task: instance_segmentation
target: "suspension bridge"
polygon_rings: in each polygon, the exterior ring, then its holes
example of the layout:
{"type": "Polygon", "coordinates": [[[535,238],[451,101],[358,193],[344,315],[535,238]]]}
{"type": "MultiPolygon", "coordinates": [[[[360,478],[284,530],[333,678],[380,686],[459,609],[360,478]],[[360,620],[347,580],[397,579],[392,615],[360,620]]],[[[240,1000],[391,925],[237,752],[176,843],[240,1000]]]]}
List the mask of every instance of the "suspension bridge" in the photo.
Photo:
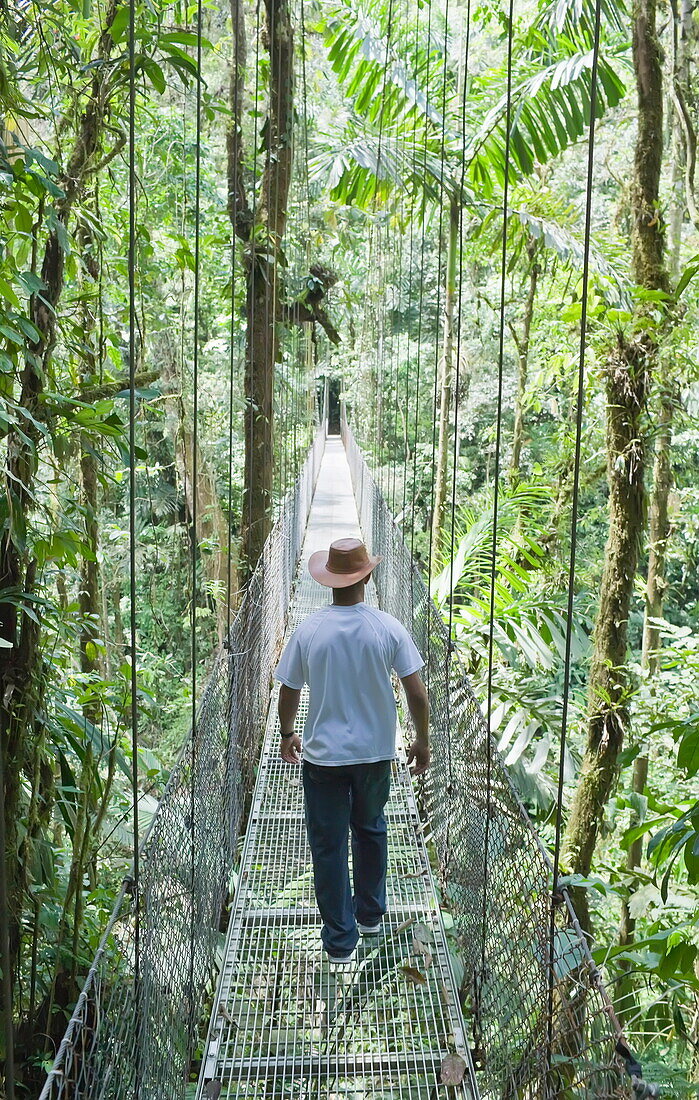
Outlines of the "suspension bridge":
{"type": "Polygon", "coordinates": [[[551,867],[491,741],[482,713],[457,665],[447,633],[346,422],[341,439],[320,428],[297,484],[288,495],[204,694],[195,723],[140,850],[138,881],[127,877],[40,1100],[284,1097],[345,1098],[432,1098],[447,1090],[459,1097],[611,1097],[645,1095],[603,986],[564,889],[552,896],[551,867]],[[279,759],[273,670],[286,633],[328,596],[307,574],[304,560],[335,537],[359,534],[384,558],[367,595],[408,626],[424,656],[431,707],[432,764],[425,782],[413,787],[399,746],[389,806],[389,912],[382,934],[362,942],[352,965],[334,966],[322,956],[304,828],[299,774],[279,759]]]}

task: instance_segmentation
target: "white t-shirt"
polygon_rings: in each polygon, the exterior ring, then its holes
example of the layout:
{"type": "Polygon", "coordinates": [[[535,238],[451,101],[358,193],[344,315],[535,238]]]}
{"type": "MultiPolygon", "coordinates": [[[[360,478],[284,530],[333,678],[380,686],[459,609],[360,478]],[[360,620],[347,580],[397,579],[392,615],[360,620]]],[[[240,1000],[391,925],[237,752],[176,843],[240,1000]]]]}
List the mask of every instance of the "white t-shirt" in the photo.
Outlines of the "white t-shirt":
{"type": "Polygon", "coordinates": [[[306,682],[309,686],[309,708],[304,730],[304,758],[317,765],[336,766],[353,763],[369,763],[394,758],[395,751],[396,708],[391,679],[392,668],[401,679],[421,669],[424,663],[409,633],[397,619],[363,602],[347,606],[331,604],[312,614],[300,624],[287,645],[275,673],[275,679],[293,689],[301,689],[306,682]]]}

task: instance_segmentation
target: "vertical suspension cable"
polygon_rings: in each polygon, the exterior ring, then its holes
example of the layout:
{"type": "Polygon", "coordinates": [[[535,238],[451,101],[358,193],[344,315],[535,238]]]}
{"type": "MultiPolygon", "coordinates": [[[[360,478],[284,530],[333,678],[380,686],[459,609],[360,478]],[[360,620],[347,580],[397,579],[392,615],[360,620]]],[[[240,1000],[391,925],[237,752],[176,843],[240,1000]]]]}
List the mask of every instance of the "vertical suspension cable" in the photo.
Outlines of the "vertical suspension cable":
{"type": "MultiPolygon", "coordinates": [[[[400,300],[404,305],[402,316],[403,357],[402,363],[405,374],[403,404],[400,404],[399,393],[401,359],[399,354],[396,388],[396,408],[401,412],[400,453],[400,462],[402,481],[400,507],[397,499],[393,503],[399,512],[404,541],[408,541],[406,525],[407,487],[410,453],[409,429],[411,420],[410,410],[411,390],[411,314],[413,291],[413,269],[414,225],[413,210],[414,180],[411,176],[414,157],[414,145],[417,111],[413,103],[413,123],[412,134],[407,126],[401,128],[401,170],[410,183],[410,189],[406,197],[405,189],[401,188],[401,231],[400,300]],[[409,219],[408,236],[406,249],[404,222],[407,209],[409,219]],[[404,264],[407,266],[407,279],[404,264]]],[[[405,22],[404,51],[406,59],[405,70],[409,73],[409,53],[411,37],[410,0],[405,1],[405,22]]],[[[409,583],[409,608],[412,624],[413,606],[413,584],[409,583]]]]}
{"type": "MultiPolygon", "coordinates": [[[[5,1063],[5,1090],[6,1100],[15,1100],[14,1045],[13,1004],[10,956],[9,929],[9,913],[7,875],[7,845],[5,823],[5,808],[4,800],[0,810],[0,964],[2,968],[2,1000],[4,1023],[5,1063]]],[[[7,735],[5,715],[3,711],[3,727],[0,733],[0,791],[5,792],[5,743],[7,735]]]]}
{"type": "MultiPolygon", "coordinates": [[[[463,307],[462,281],[463,277],[463,211],[465,174],[466,164],[462,155],[460,175],[458,183],[459,210],[458,247],[458,294],[455,357],[454,409],[454,427],[452,485],[450,515],[450,589],[453,595],[454,581],[455,531],[459,416],[459,401],[463,307]]],[[[461,105],[461,143],[463,152],[466,144],[466,107],[470,35],[471,0],[467,0],[466,11],[466,36],[463,63],[463,81],[461,105]]],[[[449,634],[451,639],[453,630],[453,610],[454,602],[452,598],[449,608],[449,634]]]]}
{"type": "MultiPolygon", "coordinates": [[[[408,321],[406,339],[406,377],[404,407],[405,436],[402,503],[403,529],[406,531],[408,494],[408,476],[411,465],[410,432],[413,420],[410,402],[411,394],[416,411],[419,403],[418,386],[411,387],[412,325],[410,320],[414,294],[415,246],[416,149],[418,113],[417,104],[413,103],[413,122],[410,146],[410,156],[405,158],[412,174],[411,186],[408,258],[408,268],[407,311],[408,321]]],[[[413,42],[414,59],[413,80],[416,90],[418,86],[418,56],[419,6],[415,5],[414,37],[413,42]]],[[[411,495],[410,524],[410,538],[408,543],[407,533],[404,539],[411,549],[411,561],[413,556],[416,487],[413,479],[413,490],[411,495]]],[[[411,612],[414,616],[414,588],[411,584],[411,612]]],[[[409,22],[409,0],[406,0],[406,26],[409,22]]],[[[412,447],[414,453],[418,439],[414,437],[412,447]]],[[[419,379],[419,343],[417,352],[418,374],[419,379]]]]}
{"type": "Polygon", "coordinates": [[[480,984],[485,980],[486,970],[487,904],[489,873],[489,857],[490,823],[492,796],[492,757],[491,734],[494,644],[495,597],[501,437],[504,378],[505,302],[507,265],[507,233],[509,210],[509,189],[512,99],[512,76],[514,0],[509,0],[507,23],[508,32],[507,47],[506,123],[504,158],[503,209],[501,244],[501,267],[499,315],[498,376],[496,426],[490,580],[487,698],[485,750],[486,760],[486,807],[484,837],[482,909],[481,914],[481,965],[480,984]]]}
{"type": "MultiPolygon", "coordinates": [[[[401,315],[403,266],[403,253],[404,235],[401,227],[398,233],[398,247],[391,250],[394,262],[397,250],[397,276],[393,276],[396,298],[394,310],[394,317],[391,327],[391,355],[393,366],[392,374],[394,391],[393,426],[393,448],[391,482],[391,512],[395,516],[397,511],[396,502],[396,484],[398,461],[398,445],[399,433],[398,429],[399,407],[399,377],[401,344],[400,335],[396,331],[396,314],[401,315]]],[[[402,226],[403,202],[402,188],[400,194],[400,207],[399,226],[402,226]]]]}
{"type": "MultiPolygon", "coordinates": [[[[424,299],[425,251],[426,241],[425,223],[426,199],[423,193],[421,204],[421,235],[418,304],[417,347],[413,456],[413,490],[411,504],[411,560],[415,557],[415,519],[417,492],[417,452],[419,423],[421,367],[422,347],[422,314],[424,299]]],[[[425,92],[426,116],[429,108],[430,78],[431,18],[431,3],[428,4],[427,55],[425,92]]],[[[419,5],[416,10],[415,53],[415,82],[417,87],[418,71],[418,51],[419,5]]],[[[422,167],[422,179],[426,179],[427,167],[427,131],[424,140],[422,167]]]]}
{"type": "Polygon", "coordinates": [[[564,676],[557,784],[557,806],[549,920],[549,944],[547,1035],[547,1068],[550,1073],[553,1035],[553,1012],[556,910],[560,899],[558,891],[561,845],[561,826],[572,658],[572,632],[577,545],[577,518],[578,512],[584,394],[591,234],[597,93],[597,77],[600,41],[601,17],[601,0],[596,0],[594,34],[590,80],[590,127],[588,136],[582,289],[575,423],[575,445],[570,530],[571,539],[569,561],[564,664],[564,676]]]}
{"type": "MultiPolygon", "coordinates": [[[[284,358],[283,353],[277,371],[276,360],[276,348],[277,318],[271,313],[277,300],[278,290],[278,272],[279,264],[275,261],[272,274],[273,286],[272,293],[265,293],[265,355],[266,363],[272,362],[271,397],[271,422],[270,441],[272,468],[272,486],[277,482],[277,500],[281,497],[283,490],[283,480],[285,476],[285,401],[284,358]],[[275,460],[275,436],[278,440],[278,459],[275,460]],[[275,403],[275,390],[277,399],[275,403]]],[[[276,43],[277,66],[280,48],[276,27],[276,9],[273,4],[267,4],[269,30],[270,54],[270,75],[274,68],[271,51],[276,43]]],[[[277,212],[279,201],[279,173],[273,170],[270,186],[271,200],[271,209],[277,212]]],[[[274,487],[272,493],[272,501],[267,502],[267,507],[274,506],[274,487]]],[[[275,241],[275,248],[280,245],[281,241],[275,241]]]]}
{"type": "Polygon", "coordinates": [[[128,169],[129,242],[128,247],[129,367],[129,581],[130,603],[130,649],[131,653],[130,688],[132,771],[133,851],[133,868],[132,899],[134,915],[134,1098],[139,1100],[141,1088],[140,1036],[142,1023],[141,986],[141,934],[139,838],[138,749],[137,636],[136,603],[136,321],[136,146],[135,120],[136,106],[136,55],[135,44],[137,0],[129,0],[129,80],[128,135],[129,146],[128,169]]]}
{"type": "MultiPolygon", "coordinates": [[[[377,210],[383,150],[384,110],[389,59],[392,46],[394,0],[389,0],[387,16],[387,27],[379,111],[379,127],[375,186],[374,190],[373,213],[377,210]]],[[[376,403],[377,413],[377,437],[376,442],[382,491],[387,497],[388,475],[384,486],[382,455],[383,433],[380,413],[383,409],[383,382],[385,351],[385,337],[386,329],[384,308],[381,312],[381,333],[379,341],[380,355],[380,374],[379,378],[380,400],[376,403]]],[[[380,261],[380,268],[382,275],[384,292],[386,283],[385,274],[385,253],[381,248],[382,233],[380,227],[378,231],[380,261]]],[[[385,234],[388,222],[385,216],[382,221],[385,234]]]]}
{"type": "Polygon", "coordinates": [[[230,640],[232,621],[232,603],[233,595],[232,588],[233,566],[232,550],[233,538],[233,448],[234,426],[234,401],[233,397],[236,356],[235,290],[236,284],[236,265],[235,258],[236,248],[235,233],[233,233],[231,248],[231,312],[229,362],[228,442],[228,450],[227,539],[228,543],[227,550],[226,604],[227,614],[226,645],[230,640]]]}
{"type": "MultiPolygon", "coordinates": [[[[230,262],[231,290],[230,295],[231,317],[230,321],[228,435],[228,515],[227,530],[228,534],[226,599],[227,603],[227,627],[226,642],[229,643],[232,623],[232,552],[233,530],[233,447],[234,425],[234,382],[237,353],[236,299],[237,253],[236,224],[238,193],[240,185],[239,174],[238,138],[236,138],[235,158],[233,169],[233,196],[229,196],[229,200],[233,205],[233,213],[231,237],[231,258],[230,262]]],[[[238,101],[237,91],[240,74],[239,67],[240,4],[236,4],[233,22],[234,56],[234,83],[236,88],[235,107],[238,101]]],[[[231,124],[235,127],[242,126],[242,121],[234,117],[231,124]]]]}
{"type": "MultiPolygon", "coordinates": [[[[311,211],[310,198],[308,119],[308,96],[306,58],[305,0],[300,0],[301,52],[302,95],[303,111],[303,144],[304,148],[303,169],[303,179],[306,219],[305,264],[309,277],[310,272],[311,211]]],[[[312,328],[301,329],[304,338],[299,341],[302,351],[299,355],[299,375],[303,376],[308,366],[307,344],[312,328]]],[[[312,392],[315,400],[315,391],[316,381],[314,372],[311,378],[306,378],[306,385],[308,392],[312,392]]],[[[296,474],[300,472],[300,458],[296,458],[296,474]]],[[[312,423],[308,425],[311,431],[311,441],[314,434],[312,423]]]]}
{"type": "MultiPolygon", "coordinates": [[[[428,561],[427,580],[428,590],[431,590],[433,555],[434,524],[433,518],[436,496],[435,471],[436,465],[438,402],[438,385],[441,332],[439,328],[439,321],[441,313],[443,264],[442,259],[442,241],[444,222],[444,181],[446,157],[445,149],[446,141],[446,106],[447,60],[449,13],[449,0],[446,0],[444,18],[443,70],[442,93],[439,198],[438,234],[437,239],[438,251],[437,300],[436,304],[437,328],[435,343],[433,391],[433,419],[431,455],[431,465],[432,471],[430,509],[430,529],[428,545],[428,561]]],[[[431,18],[431,0],[427,9],[431,18]]]]}
{"type": "MultiPolygon", "coordinates": [[[[254,293],[256,284],[255,269],[256,264],[255,241],[258,207],[258,149],[259,143],[258,120],[258,111],[260,87],[260,74],[259,57],[261,34],[261,0],[256,0],[255,7],[256,17],[255,40],[255,78],[253,136],[252,210],[249,247],[250,251],[246,284],[246,311],[248,330],[246,334],[246,348],[244,368],[246,382],[244,386],[245,392],[244,432],[246,439],[246,457],[243,513],[249,526],[251,512],[250,508],[253,468],[254,413],[252,393],[247,391],[252,381],[254,351],[256,339],[256,316],[254,293]]],[[[244,561],[245,574],[249,575],[249,562],[244,561]]]]}
{"type": "MultiPolygon", "coordinates": [[[[458,184],[459,219],[458,228],[458,298],[455,348],[452,340],[452,352],[455,357],[454,386],[453,398],[454,414],[452,483],[451,487],[449,564],[451,597],[449,601],[448,634],[451,649],[455,646],[453,621],[454,611],[454,583],[455,527],[458,459],[459,405],[463,297],[462,289],[463,249],[463,210],[465,175],[466,164],[463,154],[466,143],[466,105],[470,36],[470,6],[471,0],[467,0],[466,15],[466,37],[463,61],[461,112],[461,137],[462,153],[460,174],[458,184]]],[[[450,787],[453,779],[452,770],[451,736],[448,736],[448,770],[450,787]]],[[[450,684],[451,662],[447,665],[447,698],[450,698],[450,684]]]]}
{"type": "MultiPolygon", "coordinates": [[[[401,509],[402,525],[407,541],[406,521],[408,481],[408,474],[410,466],[410,427],[412,422],[410,401],[412,397],[416,402],[416,394],[412,391],[410,366],[411,360],[411,310],[413,299],[414,247],[414,213],[411,207],[410,214],[408,253],[408,282],[406,299],[407,303],[407,309],[405,375],[405,388],[403,412],[404,418],[403,477],[401,509]]],[[[411,151],[411,159],[414,155],[414,139],[411,151]]]]}
{"type": "Polygon", "coordinates": [[[197,921],[196,888],[196,798],[198,757],[197,746],[197,668],[198,651],[196,629],[197,623],[196,617],[198,594],[198,414],[199,324],[200,298],[200,249],[202,99],[202,0],[197,0],[196,60],[197,66],[195,129],[194,263],[192,374],[192,479],[191,495],[192,505],[191,528],[191,699],[190,786],[189,822],[191,851],[190,880],[190,949],[188,990],[190,1003],[189,1026],[190,1051],[194,1045],[196,1024],[195,979],[195,950],[197,921]]]}
{"type": "MultiPolygon", "coordinates": [[[[401,186],[398,191],[397,215],[393,227],[394,244],[390,251],[393,262],[393,304],[391,330],[391,346],[393,401],[393,430],[391,484],[391,514],[397,519],[398,514],[397,483],[399,462],[405,469],[405,457],[401,458],[399,419],[404,420],[404,413],[400,401],[400,374],[405,322],[403,318],[406,312],[403,308],[404,302],[405,206],[405,187],[401,186]]],[[[400,171],[407,162],[406,152],[408,137],[407,128],[401,126],[393,138],[394,143],[393,162],[400,171]]],[[[398,38],[398,56],[403,41],[398,38]]],[[[397,27],[400,19],[399,12],[395,20],[397,27]]],[[[407,356],[405,366],[407,377],[407,356]]]]}

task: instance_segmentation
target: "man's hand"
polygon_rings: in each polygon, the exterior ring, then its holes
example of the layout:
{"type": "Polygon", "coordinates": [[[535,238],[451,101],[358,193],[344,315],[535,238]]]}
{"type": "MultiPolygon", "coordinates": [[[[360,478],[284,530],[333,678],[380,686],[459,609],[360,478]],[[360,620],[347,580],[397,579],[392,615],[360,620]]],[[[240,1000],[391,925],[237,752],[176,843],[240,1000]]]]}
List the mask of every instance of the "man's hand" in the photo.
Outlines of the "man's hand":
{"type": "MultiPolygon", "coordinates": [[[[280,688],[278,703],[278,709],[280,732],[288,732],[293,730],[301,696],[301,690],[282,684],[280,688]]],[[[280,740],[280,754],[283,760],[289,763],[296,764],[300,763],[301,740],[297,734],[293,734],[293,736],[280,740]]]]}
{"type": "Polygon", "coordinates": [[[407,761],[408,765],[413,765],[410,769],[411,776],[418,776],[424,774],[429,766],[430,762],[430,752],[428,744],[424,740],[416,739],[410,747],[407,761]]]}
{"type": "Polygon", "coordinates": [[[299,735],[295,733],[292,737],[280,740],[280,754],[283,760],[292,764],[300,764],[301,741],[299,735]]]}
{"type": "Polygon", "coordinates": [[[429,722],[429,702],[427,692],[419,673],[415,672],[401,679],[412,719],[416,736],[409,750],[408,765],[414,764],[410,769],[412,776],[422,775],[428,768],[430,761],[429,738],[428,732],[429,722]]]}

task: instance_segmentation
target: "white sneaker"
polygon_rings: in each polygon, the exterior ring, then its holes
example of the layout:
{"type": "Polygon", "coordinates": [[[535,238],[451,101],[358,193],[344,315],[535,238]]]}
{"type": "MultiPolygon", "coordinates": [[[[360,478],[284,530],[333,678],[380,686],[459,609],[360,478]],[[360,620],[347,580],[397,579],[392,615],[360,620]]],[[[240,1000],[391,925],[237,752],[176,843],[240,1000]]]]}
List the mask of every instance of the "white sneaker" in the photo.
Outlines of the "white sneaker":
{"type": "Polygon", "coordinates": [[[374,935],[379,933],[381,929],[381,922],[374,925],[368,925],[357,923],[358,932],[362,935],[374,935]]]}
{"type": "Polygon", "coordinates": [[[354,949],[346,955],[338,956],[333,955],[326,951],[327,957],[331,963],[340,965],[344,964],[348,964],[354,961],[355,950],[354,949]]]}

